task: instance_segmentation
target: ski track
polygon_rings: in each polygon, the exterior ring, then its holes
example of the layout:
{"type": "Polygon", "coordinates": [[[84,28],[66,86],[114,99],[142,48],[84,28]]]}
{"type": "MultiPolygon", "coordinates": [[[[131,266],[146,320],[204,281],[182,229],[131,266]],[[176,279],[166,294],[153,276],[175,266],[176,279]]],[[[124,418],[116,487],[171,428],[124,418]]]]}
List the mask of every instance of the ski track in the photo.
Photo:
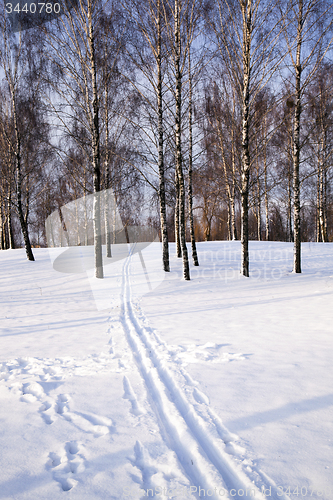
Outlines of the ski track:
{"type": "MultiPolygon", "coordinates": [[[[71,411],[71,395],[61,393],[51,397],[45,387],[49,385],[49,393],[57,388],[57,383],[71,377],[113,373],[129,373],[132,367],[131,358],[134,360],[145,387],[148,401],[139,402],[128,377],[124,374],[123,379],[124,398],[131,404],[129,411],[138,422],[143,418],[148,426],[156,426],[156,418],[167,448],[159,452],[159,461],[151,456],[147,448],[138,440],[134,447],[134,458],[127,458],[140,472],[142,490],[147,490],[180,485],[186,489],[186,498],[200,498],[199,487],[215,500],[222,498],[234,499],[255,498],[262,500],[266,498],[260,489],[271,487],[271,499],[290,500],[288,496],[279,494],[274,481],[249,459],[245,448],[238,444],[239,438],[225,427],[219,417],[210,406],[209,398],[198,388],[198,384],[183,367],[190,363],[239,361],[247,359],[246,355],[239,353],[221,353],[223,345],[208,343],[202,346],[168,346],[149,325],[139,306],[132,302],[129,271],[131,260],[130,255],[124,262],[122,276],[122,303],[119,321],[110,317],[108,332],[110,338],[105,350],[101,353],[87,356],[83,358],[65,357],[56,359],[23,357],[0,363],[0,380],[24,403],[40,402],[38,410],[46,425],[52,425],[57,418],[66,420],[85,433],[93,434],[97,438],[117,431],[111,418],[86,412],[71,411]],[[125,333],[128,346],[120,340],[120,349],[116,348],[115,336],[120,338],[125,333]],[[224,489],[223,495],[217,493],[224,489]]],[[[84,446],[82,442],[70,441],[60,447],[58,452],[51,451],[46,465],[64,492],[70,491],[78,483],[80,474],[85,470],[84,446]]]]}
{"type": "MultiPolygon", "coordinates": [[[[121,320],[136,363],[146,386],[151,405],[155,410],[165,438],[177,456],[180,464],[191,484],[210,491],[209,497],[216,499],[222,497],[217,492],[223,488],[233,493],[225,498],[235,498],[239,500],[248,494],[262,500],[267,497],[260,490],[269,484],[272,488],[272,498],[276,499],[291,500],[285,495],[278,494],[274,481],[256,467],[250,467],[251,460],[243,460],[243,468],[229,456],[238,456],[245,453],[245,449],[232,442],[239,437],[230,433],[224,426],[216,413],[210,409],[208,397],[196,387],[197,383],[183,369],[173,365],[169,349],[150,328],[142,325],[135,312],[131,297],[129,269],[130,257],[124,263],[123,272],[121,320]],[[198,405],[191,403],[178,382],[180,372],[187,385],[192,386],[191,396],[198,405]],[[246,474],[244,469],[251,474],[246,474]]],[[[237,353],[236,358],[246,359],[237,353]]],[[[141,447],[137,444],[137,448],[142,451],[141,447]]],[[[212,343],[207,347],[214,347],[212,343]]]]}

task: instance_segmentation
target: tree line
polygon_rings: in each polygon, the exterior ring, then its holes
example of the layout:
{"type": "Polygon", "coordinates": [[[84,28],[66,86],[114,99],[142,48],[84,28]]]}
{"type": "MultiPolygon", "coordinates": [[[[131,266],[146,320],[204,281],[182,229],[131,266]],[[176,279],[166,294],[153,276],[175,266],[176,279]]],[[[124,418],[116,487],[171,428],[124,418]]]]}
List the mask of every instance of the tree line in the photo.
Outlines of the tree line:
{"type": "MultiPolygon", "coordinates": [[[[163,269],[170,272],[169,241],[176,241],[176,255],[183,260],[183,279],[190,280],[190,253],[194,266],[199,265],[195,241],[217,239],[242,240],[241,274],[249,277],[249,241],[254,239],[294,242],[294,272],[301,273],[301,241],[333,241],[333,201],[332,184],[333,122],[332,3],[325,0],[150,0],[143,2],[136,0],[79,0],[74,3],[62,2],[63,14],[39,26],[14,32],[3,7],[1,15],[0,52],[1,93],[0,98],[0,249],[24,246],[29,260],[34,260],[33,246],[46,246],[45,219],[56,210],[62,220],[61,206],[73,200],[111,188],[124,226],[153,226],[159,231],[163,252],[163,269]]],[[[93,236],[96,277],[103,278],[102,251],[105,244],[107,257],[112,258],[111,245],[116,241],[109,226],[110,215],[101,205],[100,196],[95,195],[93,210],[93,236]],[[104,236],[100,226],[105,223],[107,228],[104,236]]]]}

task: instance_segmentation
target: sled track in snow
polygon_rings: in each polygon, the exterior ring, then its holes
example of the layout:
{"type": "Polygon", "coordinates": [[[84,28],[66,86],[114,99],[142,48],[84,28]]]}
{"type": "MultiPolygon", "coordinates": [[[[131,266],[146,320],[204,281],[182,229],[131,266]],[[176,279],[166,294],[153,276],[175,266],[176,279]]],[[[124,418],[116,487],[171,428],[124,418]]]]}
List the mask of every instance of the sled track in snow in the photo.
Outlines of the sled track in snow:
{"type": "MultiPolygon", "coordinates": [[[[211,434],[205,421],[191,404],[167,365],[167,361],[160,354],[149,329],[141,325],[132,306],[129,271],[131,256],[125,260],[123,270],[121,320],[132,353],[147,390],[151,405],[156,414],[166,440],[176,454],[180,464],[193,487],[197,487],[197,491],[191,492],[198,497],[207,496],[215,500],[223,498],[237,499],[252,498],[263,500],[267,498],[224,449],[223,441],[216,438],[211,434]],[[202,493],[198,495],[200,486],[202,493]]],[[[209,409],[212,421],[220,435],[218,417],[209,409]]],[[[272,490],[271,498],[289,500],[287,496],[276,496],[276,489],[271,482],[272,490]]],[[[264,481],[266,487],[268,481],[264,481]]],[[[256,473],[261,476],[260,471],[256,473]]]]}

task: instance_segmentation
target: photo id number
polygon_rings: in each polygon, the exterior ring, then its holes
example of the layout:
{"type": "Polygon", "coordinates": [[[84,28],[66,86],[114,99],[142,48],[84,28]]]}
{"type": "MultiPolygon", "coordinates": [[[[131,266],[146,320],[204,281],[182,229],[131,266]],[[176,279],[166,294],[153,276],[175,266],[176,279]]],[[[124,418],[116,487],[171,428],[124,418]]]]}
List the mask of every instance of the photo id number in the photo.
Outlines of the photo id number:
{"type": "Polygon", "coordinates": [[[19,3],[15,4],[10,3],[6,3],[6,14],[10,14],[15,12],[19,14],[19,13],[42,14],[40,13],[53,14],[51,13],[59,14],[61,10],[61,5],[58,3],[33,3],[29,4],[25,3],[21,8],[19,3]]]}

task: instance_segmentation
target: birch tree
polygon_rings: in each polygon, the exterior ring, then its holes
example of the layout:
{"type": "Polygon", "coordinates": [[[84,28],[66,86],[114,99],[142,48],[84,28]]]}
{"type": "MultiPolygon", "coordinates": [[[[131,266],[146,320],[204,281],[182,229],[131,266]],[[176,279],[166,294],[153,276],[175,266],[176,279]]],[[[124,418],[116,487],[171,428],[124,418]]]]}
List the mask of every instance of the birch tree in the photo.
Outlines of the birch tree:
{"type": "Polygon", "coordinates": [[[301,274],[301,214],[300,189],[301,139],[301,117],[305,91],[326,55],[332,44],[332,19],[333,7],[332,3],[321,0],[297,0],[297,2],[291,1],[286,4],[286,13],[283,17],[284,36],[287,47],[293,73],[292,94],[291,104],[294,110],[293,117],[292,152],[293,167],[294,223],[294,255],[293,272],[301,274]]]}
{"type": "Polygon", "coordinates": [[[183,68],[181,64],[181,54],[182,50],[181,37],[181,29],[180,31],[182,9],[183,5],[181,0],[175,0],[173,15],[174,19],[174,35],[173,58],[175,77],[175,119],[176,163],[176,172],[179,188],[179,221],[180,243],[182,252],[183,264],[183,276],[185,280],[190,280],[190,275],[188,257],[188,253],[186,243],[185,201],[185,185],[183,171],[182,142],[181,136],[182,130],[182,88],[183,68]]]}
{"type": "Polygon", "coordinates": [[[241,272],[244,276],[249,277],[249,222],[248,218],[249,206],[249,186],[250,172],[253,162],[251,158],[251,141],[250,132],[252,109],[255,98],[268,82],[277,68],[281,60],[281,56],[276,49],[281,29],[281,18],[276,11],[277,1],[255,0],[218,0],[216,8],[207,17],[207,21],[210,28],[214,33],[219,53],[229,73],[241,104],[241,113],[242,119],[241,132],[242,136],[241,145],[242,150],[241,163],[241,180],[240,184],[241,200],[241,242],[242,246],[241,267],[241,272]]]}
{"type": "Polygon", "coordinates": [[[183,264],[183,276],[185,280],[190,280],[190,275],[188,253],[186,243],[186,217],[185,213],[186,203],[186,198],[182,136],[184,128],[183,116],[184,82],[190,47],[193,39],[193,30],[195,26],[194,18],[196,6],[194,1],[188,0],[174,0],[174,2],[166,0],[167,5],[170,12],[170,20],[167,24],[168,44],[169,57],[172,62],[172,72],[170,72],[170,81],[169,86],[174,99],[174,108],[173,112],[174,122],[174,141],[176,180],[176,210],[175,232],[177,232],[177,221],[179,224],[179,239],[183,264]]]}
{"type": "Polygon", "coordinates": [[[44,66],[44,58],[34,43],[34,37],[25,32],[21,32],[16,35],[12,34],[5,15],[1,21],[0,64],[4,76],[2,90],[0,129],[1,139],[6,150],[5,160],[8,175],[6,179],[7,189],[6,208],[8,228],[9,246],[14,247],[12,220],[12,211],[16,212],[20,223],[27,259],[33,261],[34,257],[29,232],[29,221],[32,203],[36,203],[38,197],[45,187],[43,183],[41,170],[49,158],[48,135],[48,128],[41,104],[41,72],[44,66]]]}
{"type": "Polygon", "coordinates": [[[311,163],[316,173],[316,241],[328,242],[328,200],[329,178],[331,169],[333,153],[333,142],[332,138],[333,130],[333,69],[331,64],[327,63],[321,65],[306,95],[307,107],[305,112],[307,127],[309,129],[309,150],[313,158],[311,163]]]}
{"type": "Polygon", "coordinates": [[[193,173],[195,157],[200,156],[200,152],[196,156],[193,149],[198,146],[198,142],[194,137],[194,109],[195,91],[206,67],[209,61],[208,50],[200,39],[200,48],[195,47],[198,37],[203,35],[203,18],[202,14],[203,10],[202,1],[199,0],[195,3],[194,8],[188,9],[185,21],[186,27],[186,41],[188,66],[187,70],[188,82],[188,95],[187,99],[188,103],[188,211],[192,257],[194,266],[199,266],[199,262],[197,253],[194,229],[193,200],[193,173]]]}
{"type": "Polygon", "coordinates": [[[166,62],[164,44],[165,21],[167,17],[166,7],[164,0],[149,0],[146,4],[135,0],[127,0],[124,4],[125,8],[129,15],[132,23],[140,37],[132,37],[131,47],[127,52],[131,62],[142,75],[145,81],[143,85],[131,78],[131,83],[139,95],[149,116],[154,117],[149,124],[156,124],[157,134],[152,130],[137,123],[133,124],[147,146],[148,151],[146,155],[139,152],[142,158],[146,156],[147,163],[156,163],[158,172],[158,186],[156,190],[158,194],[160,219],[160,227],[162,243],[162,255],[164,272],[170,272],[168,235],[167,226],[165,158],[165,133],[166,126],[164,116],[164,101],[165,89],[164,78],[166,62]],[[155,153],[149,154],[152,147],[155,147],[155,153]],[[149,91],[143,87],[149,84],[149,91]],[[148,58],[145,52],[149,54],[148,58]]]}
{"type": "MultiPolygon", "coordinates": [[[[74,141],[78,147],[82,147],[82,143],[79,137],[73,134],[73,124],[78,124],[79,128],[84,131],[87,141],[83,147],[91,164],[94,197],[93,212],[94,242],[95,277],[99,279],[103,278],[102,239],[101,227],[102,221],[100,192],[101,188],[101,102],[103,102],[102,67],[101,58],[101,38],[98,33],[104,18],[113,16],[115,7],[111,2],[103,5],[99,0],[88,0],[84,2],[79,2],[65,13],[58,21],[55,28],[49,27],[44,29],[46,36],[46,44],[45,49],[49,58],[52,75],[48,83],[58,100],[50,99],[49,104],[52,110],[56,115],[64,133],[74,141]]],[[[117,58],[118,52],[113,50],[115,33],[111,33],[109,45],[110,49],[107,55],[111,60],[117,58]]]]}
{"type": "Polygon", "coordinates": [[[10,106],[13,124],[13,141],[3,128],[3,132],[6,136],[9,148],[10,148],[15,159],[15,172],[16,194],[17,209],[27,257],[28,260],[35,261],[32,249],[22,201],[22,183],[23,179],[22,168],[21,134],[18,113],[18,105],[20,84],[23,78],[24,66],[24,50],[21,32],[19,35],[17,43],[10,33],[7,25],[5,19],[3,19],[2,30],[3,40],[0,55],[0,63],[5,75],[6,81],[8,86],[10,106]]]}
{"type": "Polygon", "coordinates": [[[236,199],[236,195],[239,191],[239,181],[240,165],[238,160],[241,155],[240,151],[241,147],[240,134],[241,130],[240,115],[240,103],[234,88],[227,79],[226,72],[222,66],[221,71],[214,71],[214,83],[212,83],[206,88],[205,103],[205,111],[204,115],[207,123],[205,132],[207,139],[208,150],[213,156],[213,161],[220,164],[220,174],[224,181],[228,213],[228,235],[230,240],[237,240],[236,217],[236,211],[235,207],[236,199]]]}

